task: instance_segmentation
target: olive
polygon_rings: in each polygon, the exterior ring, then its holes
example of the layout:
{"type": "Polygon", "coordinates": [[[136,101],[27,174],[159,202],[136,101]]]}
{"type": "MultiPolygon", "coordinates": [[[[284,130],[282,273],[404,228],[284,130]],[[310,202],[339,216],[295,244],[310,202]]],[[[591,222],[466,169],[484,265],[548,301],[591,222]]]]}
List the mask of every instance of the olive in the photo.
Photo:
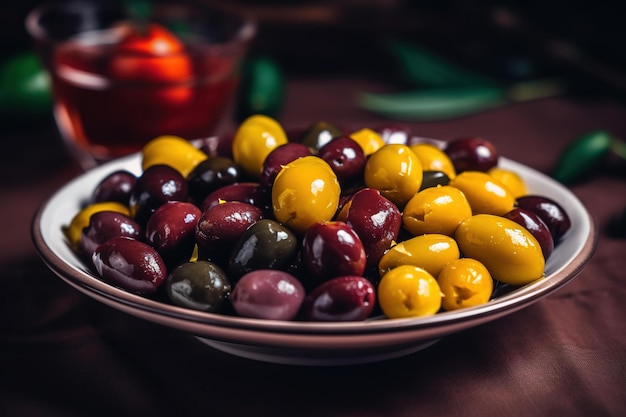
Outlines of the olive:
{"type": "Polygon", "coordinates": [[[241,171],[231,158],[220,156],[211,156],[197,165],[191,172],[187,178],[190,197],[197,203],[200,204],[208,194],[226,185],[238,182],[241,177],[241,171]]]}
{"type": "Polygon", "coordinates": [[[197,310],[209,312],[218,312],[223,310],[227,302],[232,288],[224,271],[217,265],[207,261],[200,260],[195,262],[186,262],[176,267],[168,276],[164,285],[169,298],[176,305],[197,310]]]}
{"type": "Polygon", "coordinates": [[[548,197],[536,195],[528,195],[517,198],[515,206],[529,210],[537,214],[544,222],[548,227],[556,244],[571,227],[571,221],[567,213],[559,203],[548,197]]]}
{"type": "Polygon", "coordinates": [[[204,211],[198,220],[196,226],[195,236],[200,258],[205,258],[224,266],[234,245],[241,236],[250,226],[263,218],[263,213],[259,208],[251,204],[237,201],[229,201],[212,207],[204,211]]]}
{"type": "Polygon", "coordinates": [[[318,150],[331,140],[343,134],[341,129],[333,124],[325,121],[317,121],[311,125],[303,132],[299,138],[299,142],[316,151],[318,150]]]}
{"type": "Polygon", "coordinates": [[[388,144],[394,143],[399,144],[409,144],[412,134],[411,128],[408,125],[400,123],[389,123],[378,126],[374,129],[382,138],[385,143],[388,144]]]}
{"type": "Polygon", "coordinates": [[[423,173],[423,177],[419,192],[427,188],[442,186],[448,185],[450,183],[450,179],[448,175],[441,171],[424,170],[423,173]]]}
{"type": "Polygon", "coordinates": [[[361,276],[341,276],[329,280],[321,284],[308,293],[303,302],[302,309],[303,316],[306,320],[317,321],[362,321],[370,316],[374,308],[376,299],[374,286],[371,282],[361,276]]]}
{"type": "Polygon", "coordinates": [[[147,168],[138,178],[130,198],[129,204],[132,217],[141,225],[145,225],[148,219],[157,208],[168,201],[186,201],[188,198],[188,186],[185,178],[175,169],[167,165],[162,165],[156,164],[147,168]]]}
{"type": "Polygon", "coordinates": [[[366,253],[362,242],[354,230],[343,221],[328,221],[326,222],[319,222],[309,227],[303,239],[301,253],[301,260],[310,277],[312,282],[320,283],[339,276],[350,275],[360,276],[364,273],[366,265],[366,253]]]}
{"type": "Polygon", "coordinates": [[[449,141],[445,146],[444,151],[451,160],[455,168],[457,174],[469,170],[486,172],[493,167],[498,165],[499,154],[495,146],[488,140],[478,137],[462,137],[449,141]]]}
{"type": "Polygon", "coordinates": [[[523,208],[517,207],[502,216],[514,221],[527,229],[537,240],[542,250],[545,259],[548,259],[554,248],[554,240],[548,227],[538,214],[523,208]]]}
{"type": "Polygon", "coordinates": [[[117,170],[104,177],[96,186],[92,193],[91,202],[96,202],[115,201],[123,204],[128,205],[132,191],[135,186],[137,180],[137,176],[129,171],[121,169],[123,170],[117,170]]]}
{"type": "Polygon", "coordinates": [[[521,286],[536,280],[542,277],[544,273],[545,261],[540,245],[531,233],[522,226],[512,220],[497,215],[485,214],[476,214],[461,223],[455,233],[455,239],[462,254],[466,257],[475,259],[483,264],[487,268],[493,279],[512,285],[521,286]]]}
{"type": "Polygon", "coordinates": [[[196,242],[195,235],[197,223],[202,214],[199,208],[190,202],[175,201],[171,201],[159,206],[150,217],[145,228],[145,241],[155,248],[162,257],[169,268],[189,260],[193,251],[196,242]]]}
{"type": "Polygon", "coordinates": [[[97,247],[92,256],[92,262],[99,276],[104,280],[133,293],[142,294],[154,293],[167,277],[167,271],[163,259],[153,247],[144,242],[124,236],[118,236],[110,239],[97,247]]]}
{"type": "Polygon", "coordinates": [[[246,273],[235,285],[230,298],[231,304],[238,315],[245,317],[276,320],[292,320],[297,316],[305,296],[305,291],[301,283],[292,275],[283,271],[262,269],[246,273]]]}
{"type": "Polygon", "coordinates": [[[343,221],[355,230],[363,244],[367,255],[366,269],[377,268],[379,260],[397,239],[402,224],[401,213],[395,204],[382,195],[379,191],[371,188],[363,188],[355,193],[343,207],[335,219],[343,221]]]}
{"type": "Polygon", "coordinates": [[[366,161],[365,155],[362,149],[357,142],[347,136],[340,136],[333,139],[318,150],[318,156],[325,160],[335,173],[340,184],[346,185],[359,178],[362,177],[366,161]]]}
{"type": "Polygon", "coordinates": [[[100,211],[91,215],[88,226],[83,228],[80,243],[82,252],[90,257],[99,245],[116,236],[125,236],[136,239],[141,240],[143,237],[141,226],[130,217],[122,213],[111,211],[100,211]]]}
{"type": "Polygon", "coordinates": [[[269,219],[261,219],[249,227],[235,244],[230,256],[228,268],[229,277],[235,282],[245,274],[258,269],[274,269],[281,270],[289,267],[295,258],[298,251],[298,240],[294,233],[276,221],[269,219]]]}
{"type": "Polygon", "coordinates": [[[309,147],[301,143],[293,142],[289,142],[289,143],[281,145],[270,152],[263,163],[260,180],[261,185],[267,188],[271,187],[278,173],[283,168],[281,167],[301,157],[308,156],[313,154],[309,147]]]}
{"type": "Polygon", "coordinates": [[[271,213],[271,198],[266,189],[256,182],[240,182],[224,186],[210,193],[202,202],[200,206],[202,211],[205,211],[224,202],[234,201],[243,202],[256,206],[261,209],[264,213],[271,213]]]}

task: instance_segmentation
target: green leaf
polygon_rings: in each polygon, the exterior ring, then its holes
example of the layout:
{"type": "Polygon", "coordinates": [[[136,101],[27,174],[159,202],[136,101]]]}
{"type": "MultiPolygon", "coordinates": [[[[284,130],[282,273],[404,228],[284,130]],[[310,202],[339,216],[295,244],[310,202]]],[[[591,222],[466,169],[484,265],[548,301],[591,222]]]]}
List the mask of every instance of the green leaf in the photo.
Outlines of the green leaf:
{"type": "Polygon", "coordinates": [[[609,133],[603,130],[596,130],[588,133],[577,138],[568,144],[559,156],[552,175],[557,181],[567,184],[577,181],[597,167],[605,158],[610,151],[613,143],[613,138],[609,133]]]}
{"type": "Polygon", "coordinates": [[[480,74],[464,69],[453,63],[435,54],[417,46],[399,40],[391,39],[386,42],[386,46],[392,56],[396,61],[402,74],[407,81],[417,86],[430,87],[446,87],[450,88],[457,87],[492,87],[497,85],[496,82],[480,74]]]}
{"type": "Polygon", "coordinates": [[[469,115],[505,104],[507,100],[505,88],[491,88],[430,89],[398,93],[379,94],[373,93],[362,93],[357,99],[357,105],[369,111],[394,119],[406,121],[428,121],[445,120],[469,115]]]}

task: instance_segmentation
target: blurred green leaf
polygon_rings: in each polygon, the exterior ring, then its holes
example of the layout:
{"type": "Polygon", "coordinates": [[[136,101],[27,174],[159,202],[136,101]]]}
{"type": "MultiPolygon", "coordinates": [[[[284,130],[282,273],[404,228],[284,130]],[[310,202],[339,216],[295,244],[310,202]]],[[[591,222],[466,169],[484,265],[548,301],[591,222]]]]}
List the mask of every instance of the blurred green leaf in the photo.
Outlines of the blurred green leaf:
{"type": "Polygon", "coordinates": [[[30,118],[51,115],[52,101],[51,87],[49,76],[34,52],[27,51],[17,53],[6,58],[0,65],[0,111],[4,118],[21,117],[30,118]]]}
{"type": "Polygon", "coordinates": [[[406,121],[432,121],[456,118],[499,106],[507,102],[506,92],[503,88],[492,88],[431,89],[387,94],[364,93],[357,99],[358,105],[367,110],[391,118],[406,121]]]}

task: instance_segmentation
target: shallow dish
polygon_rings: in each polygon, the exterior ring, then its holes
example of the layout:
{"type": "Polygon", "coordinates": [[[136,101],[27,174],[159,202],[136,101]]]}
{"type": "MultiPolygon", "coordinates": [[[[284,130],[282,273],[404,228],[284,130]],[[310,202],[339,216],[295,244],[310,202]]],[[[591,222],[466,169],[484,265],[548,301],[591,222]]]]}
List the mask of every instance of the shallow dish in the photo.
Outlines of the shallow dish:
{"type": "Polygon", "coordinates": [[[126,169],[137,174],[141,174],[141,161],[138,153],[104,164],[77,177],[61,188],[44,203],[35,214],[32,224],[32,237],[39,254],[51,270],[68,284],[90,297],[111,307],[137,317],[191,334],[213,348],[246,358],[277,363],[307,365],[340,365],[373,362],[411,354],[431,345],[446,335],[476,326],[507,315],[526,307],[563,286],[578,275],[592,256],[597,240],[596,227],[586,209],[571,191],[542,173],[506,158],[500,158],[500,166],[514,171],[521,175],[532,194],[544,195],[558,201],[570,216],[572,226],[547,261],[543,278],[498,297],[483,305],[456,311],[442,312],[430,317],[392,320],[376,319],[360,322],[325,323],[280,321],[253,319],[201,312],[183,308],[135,295],[103,282],[79,258],[69,247],[62,232],[62,226],[67,225],[97,184],[106,174],[119,169],[126,169]]]}

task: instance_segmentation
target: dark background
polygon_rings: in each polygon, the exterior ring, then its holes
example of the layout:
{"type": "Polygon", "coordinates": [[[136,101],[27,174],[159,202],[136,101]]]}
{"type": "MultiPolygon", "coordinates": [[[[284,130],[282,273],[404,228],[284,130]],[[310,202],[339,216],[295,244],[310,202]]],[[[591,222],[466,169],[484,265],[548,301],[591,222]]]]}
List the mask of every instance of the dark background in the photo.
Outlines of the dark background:
{"type": "MultiPolygon", "coordinates": [[[[379,49],[380,41],[387,36],[396,36],[420,45],[456,62],[499,79],[513,80],[557,75],[569,79],[576,92],[587,96],[610,95],[623,99],[626,95],[626,33],[623,29],[622,15],[616,10],[617,4],[600,1],[578,0],[568,2],[542,1],[467,1],[459,0],[417,1],[400,0],[278,1],[228,1],[200,0],[204,2],[252,13],[259,23],[259,34],[254,50],[273,56],[289,74],[298,73],[322,75],[330,73],[369,74],[396,79],[395,74],[388,70],[384,52],[379,49]],[[288,29],[290,36],[282,36],[288,29]]],[[[29,10],[42,1],[24,0],[2,7],[0,14],[0,59],[13,52],[30,47],[30,41],[24,29],[24,19],[29,10]]]]}

